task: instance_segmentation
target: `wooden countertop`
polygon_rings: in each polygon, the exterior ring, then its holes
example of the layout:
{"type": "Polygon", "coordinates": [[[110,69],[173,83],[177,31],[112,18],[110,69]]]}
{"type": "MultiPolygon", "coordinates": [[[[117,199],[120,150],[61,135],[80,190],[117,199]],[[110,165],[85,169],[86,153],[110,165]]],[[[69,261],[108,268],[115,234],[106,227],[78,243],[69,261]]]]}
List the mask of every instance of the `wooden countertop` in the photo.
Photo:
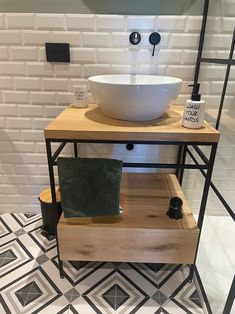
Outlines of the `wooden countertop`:
{"type": "Polygon", "coordinates": [[[218,142],[220,133],[206,122],[201,129],[188,129],[183,127],[181,123],[183,111],[183,106],[171,106],[169,110],[161,118],[153,120],[141,122],[137,122],[123,121],[110,118],[102,114],[95,104],[90,104],[88,108],[78,108],[68,107],[51,122],[44,130],[45,138],[56,139],[63,139],[98,140],[125,141],[177,141],[182,142],[186,141],[205,142],[218,142]]]}

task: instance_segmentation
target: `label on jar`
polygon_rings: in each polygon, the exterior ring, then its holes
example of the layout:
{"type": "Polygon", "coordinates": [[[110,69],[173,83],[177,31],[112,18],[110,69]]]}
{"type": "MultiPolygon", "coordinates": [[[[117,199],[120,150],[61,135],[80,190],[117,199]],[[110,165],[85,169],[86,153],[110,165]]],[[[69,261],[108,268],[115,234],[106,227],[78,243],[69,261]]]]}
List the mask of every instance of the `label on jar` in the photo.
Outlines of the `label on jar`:
{"type": "Polygon", "coordinates": [[[201,128],[203,124],[204,120],[205,102],[203,101],[194,102],[190,101],[187,101],[185,107],[182,123],[183,126],[189,128],[201,128]]]}
{"type": "Polygon", "coordinates": [[[85,85],[74,85],[73,88],[73,101],[72,105],[73,107],[84,108],[88,106],[87,90],[87,86],[85,85]]]}

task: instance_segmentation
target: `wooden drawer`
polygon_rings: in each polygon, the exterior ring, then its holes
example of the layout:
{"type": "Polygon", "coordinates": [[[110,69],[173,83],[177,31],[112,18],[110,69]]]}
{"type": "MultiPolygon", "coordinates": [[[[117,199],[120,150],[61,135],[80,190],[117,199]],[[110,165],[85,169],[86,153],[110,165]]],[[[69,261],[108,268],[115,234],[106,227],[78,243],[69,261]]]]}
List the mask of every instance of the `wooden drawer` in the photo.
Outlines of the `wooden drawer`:
{"type": "Polygon", "coordinates": [[[123,173],[122,179],[120,203],[124,210],[120,216],[110,217],[98,217],[66,218],[62,215],[57,227],[60,256],[61,260],[106,261],[136,262],[175,263],[180,264],[193,263],[195,254],[199,231],[194,218],[175,175],[169,174],[137,174],[123,173]],[[169,205],[169,199],[174,196],[182,197],[183,203],[183,219],[177,220],[171,219],[166,215],[169,205]]]}

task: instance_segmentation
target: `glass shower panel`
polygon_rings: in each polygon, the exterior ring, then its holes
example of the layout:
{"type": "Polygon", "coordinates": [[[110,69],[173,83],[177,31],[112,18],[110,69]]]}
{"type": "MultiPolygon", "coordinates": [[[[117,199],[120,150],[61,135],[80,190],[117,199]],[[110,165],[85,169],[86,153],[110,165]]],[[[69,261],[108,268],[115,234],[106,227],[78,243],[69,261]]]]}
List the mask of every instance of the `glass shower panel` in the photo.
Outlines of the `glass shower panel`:
{"type": "Polygon", "coordinates": [[[233,278],[235,267],[235,257],[234,259],[235,251],[234,243],[235,233],[234,222],[230,216],[227,216],[226,212],[222,212],[221,216],[215,215],[206,215],[204,222],[197,261],[197,267],[213,314],[221,314],[223,311],[233,278]]]}
{"type": "Polygon", "coordinates": [[[206,29],[204,45],[202,55],[203,58],[213,58],[226,59],[229,57],[229,53],[232,40],[232,36],[235,24],[235,1],[233,0],[229,1],[229,2],[221,0],[211,0],[209,4],[208,15],[206,29]]]}
{"type": "MultiPolygon", "coordinates": [[[[228,296],[235,271],[235,250],[234,243],[235,233],[234,222],[230,215],[213,190],[211,189],[209,194],[196,264],[213,314],[222,314],[228,296]]],[[[213,172],[212,181],[224,199],[231,208],[234,208],[235,196],[235,131],[234,127],[235,123],[235,66],[232,65],[230,71],[219,128],[221,135],[219,143],[213,172]]],[[[211,0],[208,13],[208,21],[206,29],[204,46],[202,54],[202,58],[212,58],[228,60],[230,51],[235,23],[235,0],[223,1],[225,0],[211,0]]],[[[206,120],[214,125],[217,118],[221,95],[222,93],[227,65],[212,63],[201,63],[199,82],[208,82],[208,90],[205,96],[206,100],[206,120]]],[[[232,57],[235,59],[235,52],[232,57]]]]}

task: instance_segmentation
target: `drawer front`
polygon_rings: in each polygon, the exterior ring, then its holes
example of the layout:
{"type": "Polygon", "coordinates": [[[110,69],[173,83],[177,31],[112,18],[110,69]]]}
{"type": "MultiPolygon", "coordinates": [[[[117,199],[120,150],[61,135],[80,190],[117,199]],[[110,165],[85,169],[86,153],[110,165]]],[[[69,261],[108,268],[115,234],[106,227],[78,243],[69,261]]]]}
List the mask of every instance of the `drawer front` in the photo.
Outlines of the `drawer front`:
{"type": "Polygon", "coordinates": [[[58,237],[60,256],[61,260],[100,261],[138,262],[161,263],[192,264],[194,260],[198,235],[198,230],[151,230],[146,231],[136,230],[103,230],[80,229],[72,226],[68,227],[58,225],[58,237]]]}

